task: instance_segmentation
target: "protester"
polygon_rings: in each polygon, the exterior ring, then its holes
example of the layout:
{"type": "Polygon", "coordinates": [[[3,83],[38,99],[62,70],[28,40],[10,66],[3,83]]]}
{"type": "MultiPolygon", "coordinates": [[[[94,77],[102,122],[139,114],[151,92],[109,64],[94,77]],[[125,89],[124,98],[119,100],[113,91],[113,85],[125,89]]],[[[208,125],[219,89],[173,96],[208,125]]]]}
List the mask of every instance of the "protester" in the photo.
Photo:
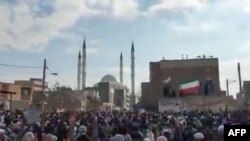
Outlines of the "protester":
{"type": "Polygon", "coordinates": [[[229,112],[227,111],[213,112],[210,110],[203,111],[191,110],[192,111],[172,112],[171,111],[162,113],[150,112],[138,113],[134,112],[118,111],[107,112],[95,111],[77,112],[71,113],[66,111],[60,112],[53,111],[43,114],[39,117],[34,117],[37,119],[29,119],[32,115],[24,115],[24,112],[20,111],[0,111],[0,141],[215,141],[223,141],[224,125],[229,124],[250,124],[250,111],[243,110],[245,111],[238,110],[229,112]]]}

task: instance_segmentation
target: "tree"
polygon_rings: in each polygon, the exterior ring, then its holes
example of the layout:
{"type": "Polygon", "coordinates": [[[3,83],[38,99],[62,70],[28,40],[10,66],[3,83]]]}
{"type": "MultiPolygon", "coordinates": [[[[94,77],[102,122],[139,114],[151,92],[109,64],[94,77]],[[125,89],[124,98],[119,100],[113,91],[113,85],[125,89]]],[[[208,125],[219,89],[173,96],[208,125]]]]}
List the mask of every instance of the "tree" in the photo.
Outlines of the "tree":
{"type": "Polygon", "coordinates": [[[67,86],[61,86],[59,82],[57,81],[53,86],[51,89],[53,91],[72,91],[72,88],[67,86]]]}

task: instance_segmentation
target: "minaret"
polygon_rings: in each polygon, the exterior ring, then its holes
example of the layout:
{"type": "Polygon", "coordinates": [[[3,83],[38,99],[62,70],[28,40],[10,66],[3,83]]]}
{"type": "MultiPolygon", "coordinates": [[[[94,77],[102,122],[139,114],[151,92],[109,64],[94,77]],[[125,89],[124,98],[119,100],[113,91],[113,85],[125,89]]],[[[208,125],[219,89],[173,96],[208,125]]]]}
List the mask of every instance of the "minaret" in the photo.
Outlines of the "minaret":
{"type": "Polygon", "coordinates": [[[123,84],[123,56],[121,51],[120,60],[120,83],[123,84]]]}
{"type": "Polygon", "coordinates": [[[78,59],[77,70],[77,90],[80,90],[81,88],[80,84],[81,84],[80,80],[81,82],[81,52],[79,51],[78,59]]]}
{"type": "Polygon", "coordinates": [[[86,85],[86,48],[85,37],[84,39],[83,45],[82,52],[83,50],[82,59],[82,90],[84,90],[86,85]]]}
{"type": "Polygon", "coordinates": [[[131,103],[132,105],[136,104],[135,93],[135,59],[134,48],[134,44],[132,41],[131,54],[131,103]]]}

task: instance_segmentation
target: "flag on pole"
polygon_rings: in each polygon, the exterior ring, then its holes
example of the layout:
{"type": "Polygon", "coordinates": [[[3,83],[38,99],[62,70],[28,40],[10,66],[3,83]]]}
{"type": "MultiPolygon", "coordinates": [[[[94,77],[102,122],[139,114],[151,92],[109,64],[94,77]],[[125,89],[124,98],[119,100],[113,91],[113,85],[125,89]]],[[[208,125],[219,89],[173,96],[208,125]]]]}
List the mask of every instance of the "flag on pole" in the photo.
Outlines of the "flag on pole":
{"type": "Polygon", "coordinates": [[[171,81],[171,77],[166,78],[168,79],[163,80],[163,84],[164,82],[165,84],[170,82],[171,81]]]}
{"type": "Polygon", "coordinates": [[[192,80],[194,81],[190,81],[182,83],[181,83],[179,87],[179,91],[184,95],[191,94],[198,94],[200,89],[200,84],[199,80],[192,80]]]}

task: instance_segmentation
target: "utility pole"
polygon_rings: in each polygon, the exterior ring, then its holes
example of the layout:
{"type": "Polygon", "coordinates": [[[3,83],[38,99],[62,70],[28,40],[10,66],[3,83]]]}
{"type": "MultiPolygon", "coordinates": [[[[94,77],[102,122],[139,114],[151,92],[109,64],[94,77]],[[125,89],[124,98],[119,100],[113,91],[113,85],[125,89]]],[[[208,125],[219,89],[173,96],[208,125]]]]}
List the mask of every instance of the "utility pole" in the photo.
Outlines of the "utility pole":
{"type": "Polygon", "coordinates": [[[227,91],[226,96],[229,96],[229,82],[227,78],[226,80],[226,91],[227,89],[226,93],[227,91]]]}
{"type": "Polygon", "coordinates": [[[135,91],[135,53],[134,48],[134,44],[132,41],[131,54],[131,97],[132,95],[131,99],[131,103],[132,105],[136,104],[135,91]]]}
{"type": "Polygon", "coordinates": [[[45,86],[46,72],[47,67],[46,63],[46,59],[44,59],[43,71],[42,86],[42,112],[46,111],[45,110],[45,86]]]}
{"type": "Polygon", "coordinates": [[[120,83],[123,84],[123,56],[121,51],[120,60],[120,83]]]}

